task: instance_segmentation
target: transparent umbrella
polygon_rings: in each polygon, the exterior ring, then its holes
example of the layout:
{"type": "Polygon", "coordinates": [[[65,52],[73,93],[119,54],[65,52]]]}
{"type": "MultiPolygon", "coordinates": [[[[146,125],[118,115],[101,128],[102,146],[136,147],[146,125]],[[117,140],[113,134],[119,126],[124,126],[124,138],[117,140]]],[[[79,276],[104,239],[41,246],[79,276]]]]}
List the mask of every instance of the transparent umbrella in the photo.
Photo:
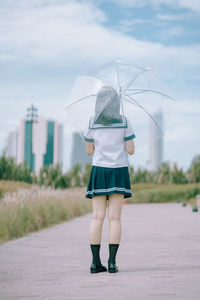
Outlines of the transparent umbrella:
{"type": "Polygon", "coordinates": [[[127,118],[131,124],[136,136],[135,143],[141,146],[151,138],[155,139],[165,134],[170,114],[172,110],[174,99],[168,95],[164,86],[153,70],[149,68],[142,68],[136,67],[118,60],[113,60],[102,67],[100,71],[93,76],[78,76],[73,86],[66,110],[66,111],[73,121],[77,129],[81,136],[83,141],[88,129],[103,127],[116,127],[123,126],[127,118]],[[153,127],[153,134],[149,135],[153,127]]]}

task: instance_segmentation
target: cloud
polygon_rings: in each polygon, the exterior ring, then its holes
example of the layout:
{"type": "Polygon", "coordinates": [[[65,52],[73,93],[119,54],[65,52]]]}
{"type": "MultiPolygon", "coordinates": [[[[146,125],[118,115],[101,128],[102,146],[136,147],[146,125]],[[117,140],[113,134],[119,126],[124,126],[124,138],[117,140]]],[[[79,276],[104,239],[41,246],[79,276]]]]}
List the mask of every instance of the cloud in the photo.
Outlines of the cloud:
{"type": "Polygon", "coordinates": [[[183,7],[188,8],[196,12],[200,13],[200,2],[196,0],[178,0],[177,3],[178,1],[178,5],[183,7]]]}
{"type": "Polygon", "coordinates": [[[168,38],[169,37],[174,37],[179,36],[185,34],[185,29],[183,27],[179,26],[174,26],[172,27],[167,28],[169,29],[160,30],[157,34],[157,36],[159,36],[161,40],[164,40],[168,38]]]}
{"type": "Polygon", "coordinates": [[[199,13],[200,11],[200,2],[196,0],[152,0],[152,4],[155,5],[159,5],[164,4],[172,7],[173,8],[187,8],[194,11],[195,12],[199,13]]]}
{"type": "MultiPolygon", "coordinates": [[[[106,0],[106,2],[111,2],[116,4],[117,5],[125,7],[143,7],[151,5],[151,6],[156,8],[161,6],[162,5],[166,5],[170,7],[175,9],[184,8],[189,9],[197,13],[199,13],[200,11],[200,2],[196,0],[149,0],[122,0],[124,1],[118,0],[106,0]]],[[[105,2],[105,0],[100,0],[100,2],[105,2]]]]}
{"type": "Polygon", "coordinates": [[[146,25],[151,24],[152,24],[152,20],[145,19],[139,18],[134,18],[136,19],[130,18],[132,19],[124,19],[120,21],[118,26],[117,27],[121,32],[125,33],[131,31],[136,28],[138,28],[138,26],[146,24],[146,25]]]}
{"type": "Polygon", "coordinates": [[[168,134],[170,132],[168,139],[171,142],[173,142],[177,140],[181,141],[185,141],[187,138],[187,142],[192,140],[196,142],[196,144],[200,144],[200,139],[197,139],[198,134],[199,130],[199,121],[200,107],[200,103],[198,100],[194,100],[191,102],[184,100],[180,101],[177,101],[174,107],[173,113],[172,113],[170,122],[168,130],[168,134]]]}
{"type": "MultiPolygon", "coordinates": [[[[33,102],[39,109],[39,114],[47,118],[51,117],[65,123],[67,129],[68,124],[63,111],[69,90],[74,78],[77,73],[85,73],[101,66],[101,64],[115,57],[142,66],[151,66],[159,71],[167,82],[174,82],[175,87],[184,83],[183,92],[187,90],[188,81],[197,78],[200,62],[200,45],[198,44],[192,46],[168,47],[162,44],[139,40],[123,33],[106,27],[107,15],[92,2],[74,1],[54,1],[50,0],[40,1],[10,0],[1,2],[0,25],[1,29],[0,44],[0,66],[2,71],[0,75],[1,88],[0,93],[0,137],[1,145],[7,134],[13,127],[18,126],[19,120],[25,116],[27,107],[33,102]]],[[[137,1],[137,5],[144,5],[144,1],[137,1]]]]}
{"type": "Polygon", "coordinates": [[[100,23],[105,19],[103,12],[99,10],[90,3],[86,3],[82,4],[77,2],[72,1],[67,3],[63,1],[59,2],[46,1],[45,7],[40,1],[41,5],[35,6],[34,2],[27,2],[19,0],[18,2],[15,1],[10,1],[8,5],[4,3],[4,8],[1,12],[0,25],[3,29],[0,39],[1,49],[3,49],[2,53],[4,61],[6,54],[8,59],[13,57],[14,58],[20,54],[24,56],[24,60],[36,58],[41,58],[44,60],[56,57],[61,54],[66,55],[75,48],[77,49],[81,46],[84,46],[84,38],[80,36],[80,33],[86,33],[85,29],[89,29],[90,26],[100,23]],[[9,11],[9,5],[12,2],[13,6],[9,11]]]}
{"type": "Polygon", "coordinates": [[[130,27],[134,25],[146,24],[151,23],[151,20],[144,19],[140,18],[137,18],[129,20],[126,19],[121,21],[120,24],[124,25],[125,26],[130,27]]]}
{"type": "Polygon", "coordinates": [[[157,14],[156,17],[158,20],[164,21],[168,21],[170,22],[172,21],[176,21],[183,20],[185,18],[186,14],[157,14]]]}
{"type": "Polygon", "coordinates": [[[4,9],[0,16],[0,25],[3,29],[0,39],[0,61],[4,63],[20,61],[20,65],[33,63],[52,64],[62,62],[62,65],[75,66],[84,65],[94,63],[100,64],[106,60],[115,57],[120,57],[128,60],[132,60],[147,63],[163,66],[169,62],[176,62],[176,64],[190,64],[191,66],[198,63],[200,58],[200,45],[184,47],[167,47],[162,44],[139,40],[111,29],[106,28],[102,23],[106,18],[105,14],[92,4],[83,2],[67,2],[62,1],[58,2],[47,1],[45,5],[37,6],[32,2],[27,2],[20,0],[18,2],[14,1],[7,2],[13,4],[15,9],[9,10],[8,5],[4,4],[4,9]],[[189,55],[189,60],[184,59],[189,55]],[[196,46],[198,51],[194,50],[196,46]],[[182,53],[181,57],[178,52],[182,53]]]}

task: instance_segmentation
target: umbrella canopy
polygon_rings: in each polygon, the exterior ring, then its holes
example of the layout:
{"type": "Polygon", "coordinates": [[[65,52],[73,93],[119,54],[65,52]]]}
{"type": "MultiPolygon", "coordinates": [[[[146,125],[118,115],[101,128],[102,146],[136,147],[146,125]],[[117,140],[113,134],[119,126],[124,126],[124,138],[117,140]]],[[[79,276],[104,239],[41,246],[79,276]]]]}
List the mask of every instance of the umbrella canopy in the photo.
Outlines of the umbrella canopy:
{"type": "Polygon", "coordinates": [[[93,76],[78,76],[74,84],[66,109],[67,113],[69,114],[81,136],[84,142],[84,137],[88,129],[104,127],[124,127],[127,118],[129,120],[136,135],[136,145],[142,145],[150,139],[157,138],[165,134],[170,115],[174,101],[174,99],[168,95],[162,83],[151,69],[147,68],[139,68],[125,63],[118,60],[113,60],[102,67],[100,71],[93,76]],[[154,127],[154,134],[150,136],[150,128],[154,127]]]}

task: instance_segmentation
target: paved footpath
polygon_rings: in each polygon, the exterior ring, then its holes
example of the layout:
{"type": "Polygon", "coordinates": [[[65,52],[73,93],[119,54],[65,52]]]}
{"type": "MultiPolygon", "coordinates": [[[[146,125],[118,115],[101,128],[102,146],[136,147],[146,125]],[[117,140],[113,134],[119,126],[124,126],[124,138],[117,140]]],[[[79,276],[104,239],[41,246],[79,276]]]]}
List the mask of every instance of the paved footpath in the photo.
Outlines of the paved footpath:
{"type": "MultiPolygon", "coordinates": [[[[200,300],[200,214],[192,211],[190,206],[183,207],[178,202],[169,204],[127,204],[123,206],[122,217],[122,236],[117,255],[118,273],[112,274],[107,272],[94,274],[89,273],[91,258],[88,229],[90,224],[91,214],[86,215],[10,242],[0,245],[0,300],[46,299],[51,300],[79,299],[90,300],[118,299],[129,300],[151,299],[160,300],[165,299],[200,300]]],[[[106,216],[103,231],[101,249],[101,262],[107,265],[108,251],[108,221],[106,216]]]]}

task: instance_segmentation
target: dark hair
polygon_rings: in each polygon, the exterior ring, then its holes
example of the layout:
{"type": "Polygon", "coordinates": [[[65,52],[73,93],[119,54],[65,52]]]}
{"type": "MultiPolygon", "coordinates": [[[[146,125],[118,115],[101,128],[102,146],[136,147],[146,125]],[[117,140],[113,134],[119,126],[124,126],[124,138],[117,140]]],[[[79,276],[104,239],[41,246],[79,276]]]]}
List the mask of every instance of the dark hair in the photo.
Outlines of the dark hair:
{"type": "Polygon", "coordinates": [[[120,114],[120,98],[116,90],[110,86],[103,86],[99,91],[97,95],[95,109],[95,118],[94,122],[95,124],[99,124],[108,125],[114,123],[119,123],[123,120],[120,114]]]}

